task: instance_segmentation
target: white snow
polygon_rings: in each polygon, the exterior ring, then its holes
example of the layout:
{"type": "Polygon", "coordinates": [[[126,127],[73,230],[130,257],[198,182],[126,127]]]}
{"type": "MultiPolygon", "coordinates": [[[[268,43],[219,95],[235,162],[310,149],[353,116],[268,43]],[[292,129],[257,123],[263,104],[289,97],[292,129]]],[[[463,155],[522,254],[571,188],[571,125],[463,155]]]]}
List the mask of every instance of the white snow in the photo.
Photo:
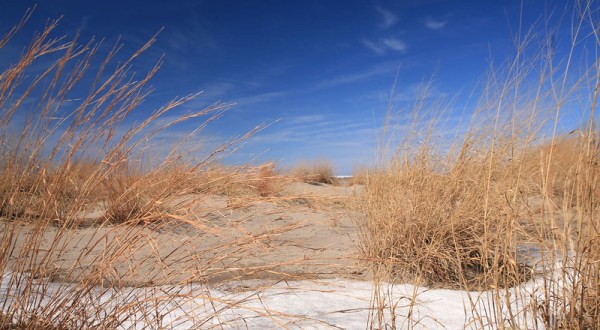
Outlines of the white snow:
{"type": "MultiPolygon", "coordinates": [[[[378,296],[374,296],[374,283],[344,280],[307,281],[282,282],[267,286],[263,289],[235,292],[225,288],[212,289],[196,284],[119,289],[95,287],[91,290],[80,290],[75,285],[39,281],[39,286],[44,289],[43,299],[30,302],[29,310],[42,307],[49,309],[61,299],[71,302],[69,309],[83,308],[88,312],[88,321],[101,320],[112,312],[120,315],[121,327],[138,329],[163,327],[177,329],[221,327],[226,328],[249,328],[253,329],[284,328],[319,329],[329,328],[362,329],[366,328],[370,320],[377,319],[377,313],[373,306],[374,297],[388,306],[384,309],[383,322],[389,324],[393,321],[390,312],[392,305],[395,323],[398,328],[410,327],[430,329],[435,328],[457,329],[486,327],[497,328],[498,324],[492,319],[486,318],[491,308],[501,309],[501,314],[508,315],[510,306],[513,313],[525,310],[533,296],[541,294],[532,281],[516,289],[507,289],[502,296],[487,292],[471,292],[442,289],[429,289],[402,284],[381,284],[378,296]],[[507,295],[511,297],[511,303],[507,304],[504,299],[507,295]]],[[[11,277],[16,274],[5,273],[0,290],[0,301],[15,302],[23,291],[8,283],[11,277]]],[[[526,329],[532,321],[531,314],[520,314],[516,316],[523,323],[512,326],[526,329]]],[[[376,321],[372,324],[377,328],[380,324],[376,321]]],[[[258,286],[256,281],[250,287],[258,286]]]]}

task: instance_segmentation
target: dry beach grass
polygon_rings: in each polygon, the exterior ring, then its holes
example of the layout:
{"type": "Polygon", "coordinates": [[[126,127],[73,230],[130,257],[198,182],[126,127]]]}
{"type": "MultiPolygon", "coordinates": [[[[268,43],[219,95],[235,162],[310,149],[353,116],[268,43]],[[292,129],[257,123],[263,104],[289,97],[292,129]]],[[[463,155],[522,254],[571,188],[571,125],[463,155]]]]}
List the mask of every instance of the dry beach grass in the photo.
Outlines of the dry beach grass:
{"type": "MultiPolygon", "coordinates": [[[[160,305],[177,299],[203,297],[217,304],[207,290],[205,284],[246,277],[286,277],[284,266],[293,267],[303,262],[300,252],[286,251],[293,257],[268,259],[259,257],[275,249],[274,238],[301,227],[307,216],[284,218],[276,205],[258,206],[253,201],[277,194],[283,181],[272,164],[234,168],[218,166],[217,156],[256,132],[260,127],[232,140],[195,161],[180,157],[176,148],[159,160],[145,161],[149,141],[171,127],[185,121],[201,119],[193,135],[221,115],[227,106],[216,103],[195,113],[170,115],[196,95],[175,99],[134,125],[128,119],[139,107],[149,90],[147,86],[159,65],[137,81],[129,72],[130,65],[153,43],[153,38],[126,61],[116,64],[112,60],[121,50],[117,44],[93,72],[91,63],[99,51],[99,44],[55,39],[51,35],[58,21],[51,21],[41,34],[36,35],[21,57],[0,74],[0,142],[2,154],[0,168],[0,209],[2,232],[0,270],[2,274],[3,292],[0,328],[115,328],[139,314],[157,327],[165,327],[157,313],[160,305]],[[183,293],[177,288],[163,289],[161,295],[132,301],[117,292],[125,286],[159,285],[198,282],[194,290],[183,293]],[[248,213],[235,211],[254,207],[262,222],[246,225],[248,213]],[[110,295],[111,299],[95,301],[87,299],[98,290],[110,295]],[[84,85],[88,93],[74,103],[71,95],[84,85]],[[36,75],[30,75],[32,65],[46,65],[46,70],[36,75]],[[48,287],[53,283],[66,288],[50,295],[48,287]],[[93,77],[88,86],[82,77],[93,77]],[[30,97],[35,99],[33,106],[25,102],[30,97]]],[[[219,301],[220,306],[193,322],[200,327],[237,302],[219,301]]],[[[2,39],[0,46],[6,44],[26,19],[2,39]]],[[[305,271],[319,274],[321,267],[305,271]]]]}
{"type": "MultiPolygon", "coordinates": [[[[441,286],[473,291],[464,310],[476,312],[469,325],[476,328],[577,329],[594,329],[600,326],[599,292],[600,266],[600,216],[598,212],[600,168],[596,103],[600,84],[597,55],[574,65],[585,39],[598,48],[597,5],[584,1],[575,6],[572,49],[559,59],[554,52],[540,53],[531,34],[526,34],[517,46],[515,58],[502,70],[493,68],[466,133],[459,135],[449,147],[436,123],[444,120],[445,108],[429,97],[426,85],[411,111],[413,121],[399,134],[402,138],[396,147],[382,151],[380,164],[364,175],[365,191],[355,205],[362,215],[356,220],[360,228],[362,254],[372,265],[377,281],[408,282],[431,287],[441,286]],[[564,114],[574,103],[585,115],[579,129],[566,133],[557,131],[564,114]],[[486,307],[484,312],[475,311],[482,302],[486,307]],[[433,120],[424,117],[437,113],[433,120]]],[[[406,297],[390,297],[383,283],[375,294],[371,328],[396,327],[400,322],[385,313],[406,297]]],[[[414,305],[418,299],[416,292],[411,300],[414,305]]],[[[419,320],[412,320],[410,324],[418,326],[419,320]]]]}
{"type": "Polygon", "coordinates": [[[298,164],[295,168],[290,171],[292,176],[296,177],[303,181],[310,183],[317,183],[332,184],[336,182],[334,175],[333,167],[330,162],[323,160],[319,160],[311,162],[303,162],[298,164]]]}
{"type": "MultiPolygon", "coordinates": [[[[175,99],[134,125],[129,119],[149,92],[148,85],[159,65],[142,78],[133,79],[127,68],[154,42],[153,38],[125,62],[113,63],[121,48],[115,46],[96,70],[90,63],[101,52],[96,42],[80,43],[51,37],[57,22],[52,22],[32,41],[19,60],[0,73],[0,271],[1,277],[0,328],[64,329],[79,328],[127,328],[134,319],[152,328],[174,327],[185,323],[167,317],[172,311],[199,299],[205,303],[203,313],[179,316],[200,328],[243,326],[247,320],[224,318],[227,311],[255,301],[254,313],[283,328],[297,324],[281,323],[279,317],[304,318],[268,309],[259,296],[275,283],[293,280],[347,278],[374,282],[366,328],[418,327],[423,320],[415,313],[423,293],[418,286],[466,291],[464,314],[473,314],[464,327],[482,328],[591,329],[600,327],[600,167],[596,102],[600,87],[599,59],[578,55],[582,37],[598,48],[596,11],[592,2],[577,2],[572,50],[563,58],[537,51],[528,33],[520,43],[514,59],[502,70],[492,69],[469,126],[450,140],[441,127],[448,102],[430,97],[427,84],[409,112],[410,124],[386,130],[376,166],[362,169],[348,184],[334,181],[332,165],[322,160],[283,173],[274,163],[233,167],[219,164],[219,155],[258,131],[261,126],[191,161],[176,147],[160,159],[146,160],[153,138],[183,121],[200,120],[190,137],[218,118],[228,106],[217,103],[194,113],[178,115],[177,109],[196,95],[175,99]],[[577,130],[565,133],[558,130],[564,108],[576,100],[586,117],[577,130]],[[415,289],[407,296],[395,296],[393,287],[399,283],[414,283],[415,289]],[[214,296],[213,288],[226,288],[238,295],[214,296]],[[42,63],[47,70],[32,76],[32,65],[42,63]],[[82,88],[88,92],[76,103],[72,94],[82,88]],[[141,296],[131,288],[148,288],[153,293],[141,296]],[[401,317],[395,311],[408,305],[409,314],[401,317]],[[25,101],[35,96],[33,105],[25,101]]],[[[0,50],[26,20],[0,40],[0,50]]]]}

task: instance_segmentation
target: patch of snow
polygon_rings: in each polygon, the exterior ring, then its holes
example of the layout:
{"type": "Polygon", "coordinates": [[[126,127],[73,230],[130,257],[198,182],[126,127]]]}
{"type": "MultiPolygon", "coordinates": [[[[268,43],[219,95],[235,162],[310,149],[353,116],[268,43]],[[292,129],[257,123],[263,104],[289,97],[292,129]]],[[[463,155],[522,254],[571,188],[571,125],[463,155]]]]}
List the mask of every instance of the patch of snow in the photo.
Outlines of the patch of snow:
{"type": "MultiPolygon", "coordinates": [[[[68,301],[69,309],[81,308],[87,310],[87,323],[98,324],[108,315],[119,315],[120,327],[134,329],[166,327],[176,329],[221,327],[228,328],[286,328],[311,329],[336,328],[365,328],[371,320],[377,320],[377,312],[373,305],[374,297],[388,306],[382,310],[383,323],[389,323],[394,321],[398,328],[437,328],[456,329],[489,327],[496,328],[498,324],[506,321],[486,317],[493,314],[490,309],[495,308],[509,320],[508,313],[526,313],[528,304],[534,296],[541,294],[541,288],[533,282],[526,283],[517,289],[506,289],[503,294],[491,292],[471,292],[443,289],[428,289],[406,284],[381,284],[378,291],[372,282],[337,280],[281,282],[263,289],[238,292],[223,289],[217,290],[197,284],[134,288],[82,288],[72,284],[38,281],[40,297],[30,297],[28,305],[20,312],[28,314],[30,310],[46,308],[51,311],[52,304],[68,301]],[[512,302],[506,303],[508,296],[512,302]]],[[[0,300],[13,304],[24,293],[9,279],[17,274],[6,273],[1,279],[0,300]]],[[[504,325],[525,328],[533,322],[530,312],[516,317],[524,323],[504,325]]],[[[24,279],[28,276],[21,274],[24,279]]]]}

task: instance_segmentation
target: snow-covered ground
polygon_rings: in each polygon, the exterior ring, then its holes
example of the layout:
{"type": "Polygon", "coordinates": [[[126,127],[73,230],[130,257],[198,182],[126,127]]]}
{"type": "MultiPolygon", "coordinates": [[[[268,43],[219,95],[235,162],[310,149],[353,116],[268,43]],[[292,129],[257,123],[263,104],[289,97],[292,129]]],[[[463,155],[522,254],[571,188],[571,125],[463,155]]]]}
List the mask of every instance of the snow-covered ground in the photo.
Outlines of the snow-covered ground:
{"type": "MultiPolygon", "coordinates": [[[[369,324],[369,320],[377,319],[377,313],[373,307],[374,283],[342,280],[281,282],[258,289],[260,282],[230,284],[229,288],[211,289],[195,284],[121,289],[94,287],[90,290],[77,290],[73,284],[47,283],[37,283],[43,292],[43,300],[30,301],[29,305],[50,310],[53,304],[58,305],[68,301],[68,310],[75,314],[78,308],[87,312],[88,321],[101,320],[113,312],[122,323],[120,328],[173,328],[177,329],[222,327],[259,329],[282,328],[321,329],[327,328],[364,329],[369,324]]],[[[432,329],[442,328],[455,329],[490,327],[497,328],[497,323],[484,315],[492,315],[490,308],[502,310],[501,314],[509,315],[508,305],[512,306],[512,313],[523,310],[524,305],[529,304],[533,295],[540,294],[533,283],[529,282],[518,289],[507,289],[504,294],[510,295],[513,302],[507,305],[503,298],[488,292],[469,292],[443,289],[429,289],[406,285],[383,284],[378,291],[383,294],[379,300],[385,302],[384,323],[394,322],[399,329],[410,327],[432,329]],[[390,317],[393,308],[394,319],[390,317]]],[[[0,301],[15,301],[22,297],[22,289],[16,290],[9,282],[10,273],[4,275],[0,292],[0,301]]],[[[531,321],[531,315],[517,315],[518,319],[531,321]]],[[[523,324],[513,325],[523,329],[523,324]]],[[[379,327],[377,320],[372,325],[379,327]]]]}

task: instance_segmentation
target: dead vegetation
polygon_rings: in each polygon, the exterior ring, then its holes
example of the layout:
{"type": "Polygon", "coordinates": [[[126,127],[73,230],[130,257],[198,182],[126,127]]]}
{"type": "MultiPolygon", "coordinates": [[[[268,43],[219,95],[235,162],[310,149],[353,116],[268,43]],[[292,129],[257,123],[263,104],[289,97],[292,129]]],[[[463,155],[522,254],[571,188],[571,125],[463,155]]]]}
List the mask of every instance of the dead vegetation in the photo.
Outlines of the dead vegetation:
{"type": "MultiPolygon", "coordinates": [[[[150,113],[141,114],[139,106],[150,91],[149,85],[161,62],[144,76],[134,75],[128,70],[153,42],[154,38],[124,60],[118,44],[101,59],[99,68],[90,64],[102,56],[99,46],[92,40],[86,43],[52,36],[58,21],[51,21],[41,33],[35,35],[19,59],[0,73],[0,215],[1,219],[0,262],[2,289],[0,328],[112,328],[123,326],[132,319],[143,318],[158,328],[178,323],[163,323],[162,318],[173,309],[166,306],[176,300],[183,304],[185,300],[202,297],[220,307],[205,312],[194,321],[198,325],[211,322],[236,301],[214,301],[206,284],[219,276],[226,278],[268,272],[274,265],[239,265],[240,256],[275,236],[297,227],[298,223],[275,224],[221,239],[218,226],[198,215],[209,215],[220,207],[211,205],[209,196],[245,194],[261,197],[274,195],[280,188],[279,177],[273,164],[233,168],[218,165],[219,155],[255,133],[261,126],[224,144],[215,150],[206,150],[200,159],[190,159],[180,156],[184,150],[173,149],[167,154],[153,153],[152,162],[145,161],[144,154],[150,153],[153,139],[183,122],[195,122],[196,126],[185,139],[190,139],[222,114],[229,106],[217,103],[193,113],[179,113],[180,106],[198,95],[174,99],[150,113]],[[176,287],[164,288],[155,296],[133,297],[119,289],[127,285],[154,285],[192,282],[199,284],[183,293],[176,287]],[[172,228],[180,228],[206,236],[200,252],[190,237],[180,235],[172,228]],[[107,298],[97,301],[89,298],[98,291],[107,298]],[[88,93],[78,98],[72,94],[86,89],[88,93]],[[50,285],[61,286],[65,290],[51,291],[50,285]],[[35,100],[33,106],[24,102],[29,99],[35,100]],[[72,251],[80,251],[73,259],[72,251]]],[[[0,40],[0,50],[27,20],[29,12],[19,25],[0,40]]]]}
{"type": "Polygon", "coordinates": [[[318,160],[313,162],[306,162],[300,163],[294,168],[290,171],[291,175],[297,177],[298,179],[308,183],[314,183],[333,184],[337,181],[333,173],[333,167],[329,161],[322,160],[318,160]]]}
{"type": "MultiPolygon", "coordinates": [[[[600,261],[599,201],[600,159],[597,107],[598,81],[598,57],[576,57],[583,43],[595,49],[600,45],[590,36],[599,33],[595,18],[597,3],[582,0],[575,5],[573,42],[569,60],[581,60],[578,69],[569,62],[550,53],[537,54],[531,47],[534,42],[529,34],[518,44],[515,58],[503,68],[493,67],[469,125],[457,128],[457,133],[443,132],[447,103],[431,97],[427,83],[411,109],[400,109],[400,114],[412,113],[396,134],[384,133],[399,139],[383,143],[390,149],[381,148],[379,165],[362,176],[365,183],[364,194],[356,199],[355,206],[362,213],[356,220],[361,229],[361,250],[365,259],[371,266],[379,289],[374,295],[375,310],[370,326],[375,328],[396,327],[398,321],[386,317],[385,310],[394,310],[394,302],[402,298],[387,296],[384,281],[405,282],[433,287],[449,287],[473,292],[466,308],[476,313],[472,325],[477,328],[580,329],[597,328],[600,323],[599,293],[600,261]],[[571,105],[583,108],[584,117],[578,128],[567,132],[558,131],[563,113],[571,105]],[[484,313],[476,311],[482,303],[487,307],[484,313]],[[491,298],[484,298],[486,289],[493,293],[491,298]],[[452,134],[454,138],[449,145],[447,136],[452,134]]],[[[418,305],[416,293],[410,304],[418,305]]]]}
{"type": "MultiPolygon", "coordinates": [[[[353,183],[364,187],[349,204],[337,202],[352,194],[345,191],[328,199],[304,191],[302,197],[284,190],[296,179],[313,184],[336,184],[331,164],[324,162],[297,166],[291,178],[271,162],[259,166],[229,167],[218,164],[217,155],[256,131],[240,136],[199,160],[183,159],[175,150],[152,164],[142,164],[144,143],[185,120],[199,120],[199,129],[217,119],[227,106],[218,103],[192,114],[181,115],[156,128],[155,123],[195,96],[175,99],[134,125],[129,120],[147,93],[147,87],[158,66],[139,80],[132,79],[126,68],[154,42],[154,38],[122,64],[112,64],[120,47],[111,50],[97,73],[88,65],[99,52],[97,45],[51,38],[56,22],[51,22],[33,41],[20,59],[0,74],[0,211],[2,229],[0,270],[3,289],[0,328],[114,328],[140,317],[160,328],[177,324],[178,320],[164,321],[174,301],[181,303],[200,297],[213,309],[195,319],[194,326],[203,327],[214,321],[221,326],[220,314],[240,302],[239,297],[226,302],[212,297],[208,283],[263,276],[295,278],[281,269],[307,260],[291,260],[288,265],[242,264],[242,259],[272,252],[282,234],[300,228],[304,223],[269,214],[263,227],[245,230],[242,219],[222,216],[225,211],[254,207],[249,201],[311,204],[314,210],[330,202],[354,215],[360,230],[362,261],[374,275],[375,288],[370,328],[396,328],[395,312],[399,299],[407,299],[409,306],[418,304],[417,296],[396,298],[388,295],[385,281],[468,290],[467,310],[484,304],[486,315],[478,314],[470,323],[478,328],[511,328],[592,329],[600,325],[600,236],[599,229],[600,167],[596,102],[599,87],[597,57],[581,63],[588,66],[571,79],[573,69],[552,54],[526,57],[527,41],[519,45],[515,60],[502,72],[493,68],[470,125],[448,144],[448,132],[441,131],[446,101],[431,98],[427,84],[411,109],[412,119],[381,154],[376,168],[358,170],[353,183]],[[576,98],[587,117],[576,130],[561,133],[557,128],[565,104],[572,104],[576,98]],[[60,107],[86,74],[96,77],[80,103],[60,107]],[[177,286],[155,287],[155,294],[141,298],[120,289],[129,285],[150,286],[197,283],[186,292],[177,286]],[[14,129],[28,96],[39,95],[33,113],[18,130],[14,129]],[[42,73],[31,76],[32,65],[49,54],[56,56],[42,73]],[[206,244],[200,252],[188,233],[193,232],[206,244]],[[51,283],[61,285],[62,293],[45,296],[51,283]],[[66,254],[74,248],[83,252],[68,264],[66,254]],[[94,230],[82,238],[74,231],[88,227],[94,230]],[[107,298],[101,301],[92,300],[98,290],[107,298]],[[525,283],[533,285],[537,291],[531,293],[525,283]],[[483,301],[483,290],[491,294],[483,301]],[[519,299],[527,305],[514,304],[519,299]]],[[[582,23],[593,18],[592,2],[580,2],[576,12],[582,23]]],[[[584,36],[597,36],[597,24],[591,24],[584,36]]],[[[9,41],[13,31],[0,40],[0,48],[9,41]]],[[[581,43],[574,35],[573,48],[581,43]]]]}

